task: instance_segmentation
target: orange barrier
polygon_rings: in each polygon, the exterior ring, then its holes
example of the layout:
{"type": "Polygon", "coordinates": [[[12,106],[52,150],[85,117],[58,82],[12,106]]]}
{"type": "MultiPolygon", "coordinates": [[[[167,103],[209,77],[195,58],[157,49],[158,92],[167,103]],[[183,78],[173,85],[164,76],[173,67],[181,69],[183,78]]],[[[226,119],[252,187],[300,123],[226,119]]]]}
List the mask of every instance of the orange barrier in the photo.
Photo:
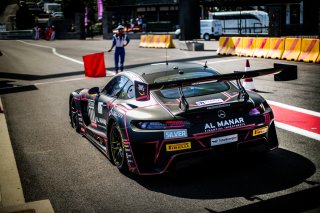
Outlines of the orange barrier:
{"type": "Polygon", "coordinates": [[[174,43],[173,45],[172,35],[141,35],[140,38],[140,42],[139,47],[150,48],[175,48],[174,43]]]}
{"type": "Polygon", "coordinates": [[[255,39],[256,43],[255,48],[253,55],[255,57],[263,58],[267,57],[268,51],[269,53],[270,45],[270,39],[266,37],[264,38],[257,38],[255,39]]]}
{"type": "Polygon", "coordinates": [[[146,43],[147,35],[141,35],[140,38],[140,42],[139,47],[146,47],[146,43]]]}
{"type": "Polygon", "coordinates": [[[227,55],[236,55],[240,56],[240,55],[242,48],[242,37],[231,37],[231,40],[229,42],[229,46],[227,50],[227,55]]]}
{"type": "Polygon", "coordinates": [[[320,53],[316,61],[316,63],[320,63],[320,53]]]}
{"type": "Polygon", "coordinates": [[[319,55],[320,49],[319,43],[319,39],[302,39],[301,50],[301,51],[300,55],[298,59],[299,61],[310,62],[316,62],[319,55]]]}
{"type": "Polygon", "coordinates": [[[242,46],[242,50],[240,54],[240,56],[248,56],[246,57],[251,56],[249,57],[253,56],[254,51],[255,47],[255,38],[251,37],[246,37],[242,38],[243,41],[242,46]]]}
{"type": "Polygon", "coordinates": [[[301,51],[301,38],[286,38],[285,41],[285,49],[283,54],[281,58],[282,59],[289,60],[293,60],[297,61],[301,51]]]}
{"type": "Polygon", "coordinates": [[[284,51],[284,45],[285,39],[283,38],[270,38],[270,48],[267,55],[267,58],[277,59],[281,59],[281,57],[284,51]]]}
{"type": "Polygon", "coordinates": [[[219,40],[219,46],[217,52],[220,55],[226,55],[227,53],[227,51],[229,47],[229,43],[230,37],[220,37],[219,40]]]}

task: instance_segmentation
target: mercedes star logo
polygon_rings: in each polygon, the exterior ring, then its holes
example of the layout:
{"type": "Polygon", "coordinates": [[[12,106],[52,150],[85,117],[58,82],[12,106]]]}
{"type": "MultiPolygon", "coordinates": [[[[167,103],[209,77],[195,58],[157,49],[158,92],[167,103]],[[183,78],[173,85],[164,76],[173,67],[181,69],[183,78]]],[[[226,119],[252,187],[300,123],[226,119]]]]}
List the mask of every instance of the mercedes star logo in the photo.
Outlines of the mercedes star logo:
{"type": "Polygon", "coordinates": [[[218,117],[223,118],[227,117],[226,116],[226,114],[223,110],[219,110],[218,113],[218,117]]]}

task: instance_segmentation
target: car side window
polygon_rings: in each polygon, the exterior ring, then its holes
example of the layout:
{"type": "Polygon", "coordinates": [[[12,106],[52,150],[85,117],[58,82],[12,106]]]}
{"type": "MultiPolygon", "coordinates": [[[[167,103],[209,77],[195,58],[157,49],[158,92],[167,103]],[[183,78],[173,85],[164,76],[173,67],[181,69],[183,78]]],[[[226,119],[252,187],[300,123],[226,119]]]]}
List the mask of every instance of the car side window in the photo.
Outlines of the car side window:
{"type": "Polygon", "coordinates": [[[120,92],[125,85],[128,80],[128,78],[124,76],[117,76],[117,77],[111,80],[106,86],[103,90],[102,93],[106,94],[107,96],[116,97],[120,92]]]}
{"type": "Polygon", "coordinates": [[[119,96],[119,99],[126,99],[124,100],[134,98],[135,96],[134,86],[132,81],[128,80],[126,84],[121,92],[119,96]]]}

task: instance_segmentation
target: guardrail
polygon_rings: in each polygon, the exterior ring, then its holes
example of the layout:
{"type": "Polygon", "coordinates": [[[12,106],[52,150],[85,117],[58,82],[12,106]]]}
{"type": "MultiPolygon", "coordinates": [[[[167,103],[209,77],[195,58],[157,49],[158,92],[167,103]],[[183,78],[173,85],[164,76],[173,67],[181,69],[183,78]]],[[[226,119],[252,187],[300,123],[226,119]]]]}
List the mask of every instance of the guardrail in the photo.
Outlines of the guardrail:
{"type": "Polygon", "coordinates": [[[220,37],[219,42],[219,46],[217,52],[220,55],[232,55],[250,57],[268,58],[285,60],[307,62],[320,63],[320,40],[317,38],[308,38],[286,37],[224,37],[220,37]]]}

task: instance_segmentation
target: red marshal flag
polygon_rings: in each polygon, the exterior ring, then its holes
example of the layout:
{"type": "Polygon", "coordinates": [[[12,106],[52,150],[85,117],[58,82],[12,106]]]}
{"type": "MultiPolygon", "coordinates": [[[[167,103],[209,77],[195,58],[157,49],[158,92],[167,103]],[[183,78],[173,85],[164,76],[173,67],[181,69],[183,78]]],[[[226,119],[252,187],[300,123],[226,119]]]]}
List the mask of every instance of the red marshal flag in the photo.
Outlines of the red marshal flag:
{"type": "Polygon", "coordinates": [[[102,52],[100,53],[96,53],[88,55],[83,56],[85,76],[88,77],[106,77],[105,63],[104,60],[104,53],[102,52]]]}

